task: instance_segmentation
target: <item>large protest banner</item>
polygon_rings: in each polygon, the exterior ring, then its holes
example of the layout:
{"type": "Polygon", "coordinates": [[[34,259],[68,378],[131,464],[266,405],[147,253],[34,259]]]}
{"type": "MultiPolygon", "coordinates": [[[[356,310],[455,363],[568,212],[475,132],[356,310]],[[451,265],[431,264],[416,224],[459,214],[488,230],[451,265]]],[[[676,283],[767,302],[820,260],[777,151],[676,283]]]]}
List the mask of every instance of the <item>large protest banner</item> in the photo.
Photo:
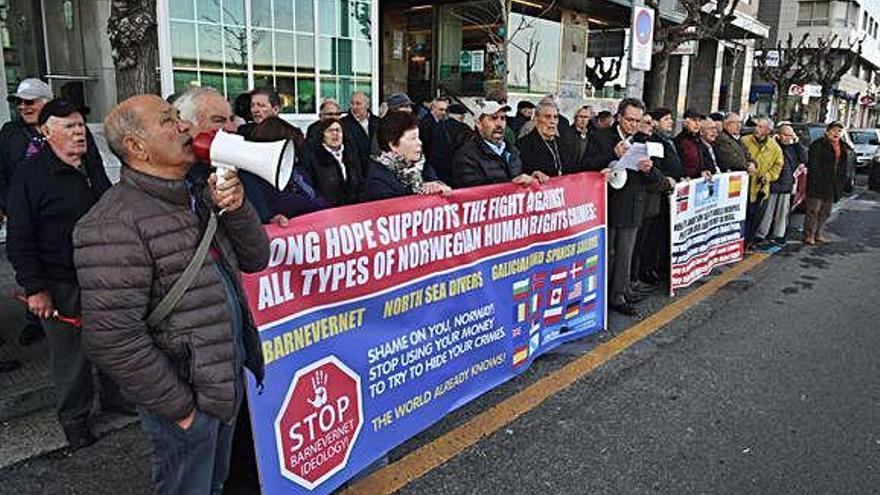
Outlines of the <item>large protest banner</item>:
{"type": "Polygon", "coordinates": [[[446,414],[525,370],[536,356],[565,342],[605,327],[605,183],[600,173],[586,173],[553,179],[548,185],[525,187],[508,184],[455,191],[451,197],[413,196],[329,210],[296,218],[286,230],[270,226],[271,260],[268,270],[245,278],[249,302],[260,331],[267,370],[262,392],[250,377],[248,395],[263,494],[328,493],[446,414]]]}
{"type": "Polygon", "coordinates": [[[671,277],[670,292],[688,286],[710,272],[714,267],[742,260],[744,252],[745,224],[749,190],[748,175],[745,171],[713,175],[711,181],[697,179],[677,184],[670,201],[671,213],[671,277]]]}

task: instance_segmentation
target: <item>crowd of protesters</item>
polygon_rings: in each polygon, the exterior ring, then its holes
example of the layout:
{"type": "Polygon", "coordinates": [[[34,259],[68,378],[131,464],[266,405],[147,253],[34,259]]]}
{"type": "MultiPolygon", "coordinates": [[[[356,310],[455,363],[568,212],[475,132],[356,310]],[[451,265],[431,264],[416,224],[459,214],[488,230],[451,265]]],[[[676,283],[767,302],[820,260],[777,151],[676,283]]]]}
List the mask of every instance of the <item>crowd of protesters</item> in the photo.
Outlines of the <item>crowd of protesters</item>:
{"type": "MultiPolygon", "coordinates": [[[[153,446],[154,482],[159,493],[219,493],[230,469],[229,459],[243,405],[245,368],[260,382],[264,368],[258,338],[241,285],[241,273],[263,270],[268,260],[268,241],[261,223],[285,226],[296,216],[322,209],[414,194],[449,195],[456,188],[511,182],[522,186],[548,182],[552,177],[588,171],[601,172],[609,183],[607,224],[609,309],[623,315],[638,316],[637,303],[669,278],[670,194],[678,182],[735,170],[749,173],[747,240],[751,246],[785,243],[795,173],[800,167],[809,169],[804,243],[827,243],[823,228],[833,202],[840,197],[847,154],[839,123],[829,123],[825,136],[804,149],[790,126],[758,117],[753,133],[742,137],[742,120],[736,113],[704,115],[688,109],[677,136],[673,112],[665,108],[647,109],[639,99],[624,98],[613,112],[583,105],[567,120],[552,94],[535,102],[519,101],[514,111],[503,98],[484,98],[471,107],[440,97],[417,107],[405,93],[392,94],[382,103],[380,115],[372,115],[367,94],[353,93],[348,110],[329,99],[319,105],[319,119],[303,131],[281,118],[281,100],[275,90],[260,88],[236,98],[233,104],[213,88],[194,88],[170,101],[143,94],[122,102],[106,117],[104,131],[110,148],[123,162],[120,183],[112,188],[84,119],[87,110],[53,97],[46,83],[30,78],[9,99],[17,105],[20,117],[0,130],[0,208],[8,220],[7,251],[31,314],[40,322],[48,340],[58,399],[58,417],[73,450],[96,441],[87,423],[94,391],[92,364],[98,365],[102,409],[138,415],[153,446]],[[229,172],[222,181],[193,155],[193,136],[214,131],[237,133],[252,141],[292,140],[296,157],[291,181],[279,190],[247,172],[229,172]],[[613,168],[635,142],[661,144],[663,155],[641,158],[636,171],[613,168]]],[[[16,363],[0,363],[0,370],[12,369],[16,363]]]]}

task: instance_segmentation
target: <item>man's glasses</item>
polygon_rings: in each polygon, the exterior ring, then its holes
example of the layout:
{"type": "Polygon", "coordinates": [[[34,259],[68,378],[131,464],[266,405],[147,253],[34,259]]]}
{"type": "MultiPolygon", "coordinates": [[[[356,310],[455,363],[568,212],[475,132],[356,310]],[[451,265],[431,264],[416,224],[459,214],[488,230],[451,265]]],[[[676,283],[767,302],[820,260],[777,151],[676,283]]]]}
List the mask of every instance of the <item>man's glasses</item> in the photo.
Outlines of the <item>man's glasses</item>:
{"type": "Polygon", "coordinates": [[[36,100],[33,100],[19,99],[17,103],[18,105],[25,106],[32,106],[36,104],[36,100]]]}

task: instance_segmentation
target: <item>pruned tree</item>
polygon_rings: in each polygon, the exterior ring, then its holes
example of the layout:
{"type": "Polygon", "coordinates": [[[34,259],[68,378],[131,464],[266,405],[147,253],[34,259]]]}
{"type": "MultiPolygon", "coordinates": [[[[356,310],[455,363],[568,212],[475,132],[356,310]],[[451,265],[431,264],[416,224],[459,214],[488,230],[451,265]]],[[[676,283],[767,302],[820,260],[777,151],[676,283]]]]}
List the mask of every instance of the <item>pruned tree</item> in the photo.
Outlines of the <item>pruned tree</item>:
{"type": "Polygon", "coordinates": [[[593,66],[588,60],[585,66],[585,75],[587,79],[588,86],[597,91],[602,90],[606,84],[617,79],[620,74],[624,59],[624,55],[616,57],[610,59],[610,64],[606,67],[604,58],[600,57],[596,57],[593,66]]]}
{"type": "MultiPolygon", "coordinates": [[[[512,12],[512,0],[486,0],[467,3],[467,8],[454,10],[452,15],[486,34],[496,53],[503,56],[495,59],[496,63],[499,59],[503,61],[507,58],[508,48],[527,29],[534,29],[531,23],[520,23],[513,29],[509,29],[508,23],[512,12]]],[[[502,81],[501,93],[507,96],[507,66],[498,67],[502,81]]],[[[556,7],[556,0],[551,0],[547,5],[543,6],[536,17],[540,18],[544,17],[556,7]]],[[[537,60],[536,54],[526,58],[537,60]]],[[[527,77],[530,81],[530,68],[527,73],[527,77]]],[[[519,50],[519,46],[514,45],[519,50]]]]}
{"type": "Polygon", "coordinates": [[[785,42],[779,39],[774,47],[769,47],[763,41],[759,45],[759,50],[755,53],[754,65],[762,79],[774,85],[776,99],[776,120],[790,119],[788,104],[788,90],[791,85],[803,85],[811,82],[816,79],[817,66],[813,63],[815,55],[815,49],[808,45],[810,34],[806,32],[796,43],[793,36],[790,32],[785,42]],[[775,52],[779,57],[773,56],[770,52],[775,52]],[[769,61],[778,59],[778,62],[770,63],[769,61]]]}
{"type": "Polygon", "coordinates": [[[648,106],[662,106],[665,99],[666,82],[671,54],[683,43],[711,39],[724,39],[724,30],[736,17],[735,10],[741,0],[716,0],[710,10],[704,12],[703,7],[708,3],[703,0],[678,0],[686,16],[681,23],[675,24],[662,20],[659,14],[661,0],[645,0],[645,4],[655,10],[654,49],[652,60],[651,71],[646,73],[644,98],[648,106]]]}
{"type": "Polygon", "coordinates": [[[827,38],[818,38],[814,52],[814,64],[816,68],[815,82],[822,87],[822,95],[820,99],[819,121],[824,122],[827,116],[828,105],[832,90],[846,73],[850,71],[857,60],[861,57],[863,50],[864,36],[850,39],[845,42],[835,34],[827,38]]]}
{"type": "Polygon", "coordinates": [[[117,95],[119,101],[138,94],[159,92],[157,23],[155,18],[156,0],[113,0],[107,29],[115,68],[117,95]]]}
{"type": "MultiPolygon", "coordinates": [[[[536,34],[533,28],[525,46],[522,42],[511,37],[509,44],[523,54],[526,59],[526,79],[527,91],[531,92],[532,80],[532,72],[537,61],[537,55],[540,44],[540,40],[536,39],[536,34]]],[[[527,20],[523,17],[519,17],[519,25],[514,31],[516,34],[532,26],[525,26],[527,20]]]]}

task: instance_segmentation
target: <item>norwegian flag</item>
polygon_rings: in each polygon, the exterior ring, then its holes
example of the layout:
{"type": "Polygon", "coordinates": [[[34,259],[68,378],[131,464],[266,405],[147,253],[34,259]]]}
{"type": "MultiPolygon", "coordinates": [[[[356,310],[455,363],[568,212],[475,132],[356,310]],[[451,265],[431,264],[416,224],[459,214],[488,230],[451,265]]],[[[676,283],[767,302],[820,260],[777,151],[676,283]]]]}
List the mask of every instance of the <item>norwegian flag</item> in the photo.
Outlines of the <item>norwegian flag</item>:
{"type": "Polygon", "coordinates": [[[547,276],[546,272],[539,272],[532,275],[531,282],[531,288],[533,292],[542,289],[545,285],[547,276]]]}
{"type": "Polygon", "coordinates": [[[583,264],[584,263],[581,262],[577,263],[573,263],[569,273],[570,273],[572,278],[575,279],[579,278],[583,270],[583,264]]]}
{"type": "Polygon", "coordinates": [[[567,279],[568,275],[568,271],[564,268],[559,268],[553,271],[551,275],[550,280],[551,284],[560,284],[564,283],[567,279]]]}
{"type": "Polygon", "coordinates": [[[690,185],[686,184],[680,188],[677,192],[677,212],[681,213],[687,210],[689,205],[690,185]]]}

